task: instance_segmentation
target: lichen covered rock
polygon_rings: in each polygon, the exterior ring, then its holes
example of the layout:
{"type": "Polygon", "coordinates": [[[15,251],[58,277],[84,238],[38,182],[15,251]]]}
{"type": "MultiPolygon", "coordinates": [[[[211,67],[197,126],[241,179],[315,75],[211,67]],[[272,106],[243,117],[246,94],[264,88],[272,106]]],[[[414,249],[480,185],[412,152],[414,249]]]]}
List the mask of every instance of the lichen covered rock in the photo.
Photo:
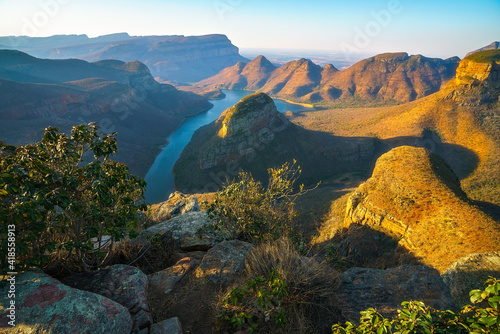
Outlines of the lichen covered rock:
{"type": "Polygon", "coordinates": [[[8,286],[1,291],[0,308],[0,328],[7,328],[6,333],[32,334],[39,333],[55,334],[66,333],[101,333],[118,334],[131,333],[133,321],[127,308],[107,298],[97,294],[72,288],[45,274],[37,272],[26,272],[16,276],[16,327],[8,326],[7,309],[10,301],[6,298],[8,286]]]}

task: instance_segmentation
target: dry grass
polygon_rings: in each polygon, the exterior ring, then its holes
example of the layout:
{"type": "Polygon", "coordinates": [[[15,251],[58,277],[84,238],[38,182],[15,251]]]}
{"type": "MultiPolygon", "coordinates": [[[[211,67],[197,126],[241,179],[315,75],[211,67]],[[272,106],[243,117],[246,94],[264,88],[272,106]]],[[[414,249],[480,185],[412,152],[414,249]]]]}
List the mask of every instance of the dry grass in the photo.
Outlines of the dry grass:
{"type": "MultiPolygon", "coordinates": [[[[287,321],[285,327],[277,327],[273,321],[265,322],[259,314],[251,300],[243,307],[246,311],[254,313],[255,318],[259,319],[259,330],[275,333],[315,333],[328,332],[332,323],[337,323],[340,319],[337,311],[332,303],[332,298],[339,284],[338,272],[334,271],[327,265],[318,261],[314,258],[305,258],[296,251],[291,241],[283,239],[273,242],[266,242],[259,245],[247,256],[245,272],[233,287],[244,287],[246,282],[259,276],[265,278],[269,277],[274,269],[287,284],[288,292],[281,305],[284,309],[287,316],[287,321]]],[[[228,295],[229,291],[219,297],[221,301],[228,295]]],[[[224,308],[221,302],[218,307],[220,312],[224,308]]]]}

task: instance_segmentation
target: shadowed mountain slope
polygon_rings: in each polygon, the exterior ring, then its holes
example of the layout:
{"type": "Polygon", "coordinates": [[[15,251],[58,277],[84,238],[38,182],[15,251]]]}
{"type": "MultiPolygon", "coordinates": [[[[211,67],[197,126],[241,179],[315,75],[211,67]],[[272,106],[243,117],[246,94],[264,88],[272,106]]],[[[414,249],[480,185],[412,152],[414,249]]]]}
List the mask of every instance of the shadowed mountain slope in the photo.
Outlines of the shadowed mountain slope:
{"type": "Polygon", "coordinates": [[[239,55],[239,51],[225,35],[184,36],[180,35],[168,36],[130,36],[125,33],[89,38],[85,35],[63,35],[47,37],[0,37],[0,44],[5,48],[14,49],[26,52],[36,57],[56,59],[77,58],[92,62],[108,59],[115,59],[127,62],[134,61],[140,61],[149,67],[153,76],[163,81],[195,82],[214,75],[223,69],[240,61],[247,61],[247,59],[239,55]]]}
{"type": "Polygon", "coordinates": [[[326,178],[333,173],[364,171],[364,167],[371,161],[375,147],[373,138],[342,138],[303,129],[293,124],[277,110],[272,99],[264,93],[257,93],[248,96],[222,114],[216,121],[197,130],[174,166],[174,177],[176,189],[187,192],[204,192],[218,190],[227,178],[232,179],[242,170],[251,172],[255,178],[262,181],[266,180],[268,168],[277,167],[288,161],[296,160],[303,170],[301,181],[310,184],[326,178]]]}
{"type": "Polygon", "coordinates": [[[39,59],[18,51],[0,50],[0,89],[2,93],[2,103],[0,107],[0,136],[2,140],[15,145],[28,143],[41,138],[43,128],[50,126],[59,126],[65,131],[70,130],[72,125],[91,122],[97,122],[105,132],[117,131],[120,145],[118,160],[126,162],[134,173],[145,174],[168,134],[178,126],[184,117],[197,113],[210,107],[210,103],[196,94],[178,91],[172,86],[156,82],[145,65],[137,61],[126,63],[115,60],[108,60],[91,63],[80,60],[55,60],[39,59]]]}

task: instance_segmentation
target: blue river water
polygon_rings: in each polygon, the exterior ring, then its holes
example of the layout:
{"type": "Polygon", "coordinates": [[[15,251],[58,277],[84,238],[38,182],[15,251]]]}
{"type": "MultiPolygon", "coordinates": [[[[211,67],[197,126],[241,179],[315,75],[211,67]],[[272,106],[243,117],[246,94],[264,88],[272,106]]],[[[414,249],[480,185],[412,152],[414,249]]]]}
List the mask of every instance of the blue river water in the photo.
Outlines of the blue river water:
{"type": "MultiPolygon", "coordinates": [[[[168,144],[164,147],[145,177],[147,184],[145,196],[148,203],[158,203],[166,200],[170,194],[174,191],[174,183],[172,171],[174,165],[184,148],[189,142],[192,136],[197,129],[216,120],[224,110],[236,104],[242,98],[252,93],[251,91],[237,90],[222,90],[226,95],[225,99],[209,101],[214,105],[210,110],[194,116],[186,118],[182,124],[168,137],[168,144]]],[[[281,112],[289,111],[294,112],[301,110],[308,109],[303,106],[286,102],[282,100],[273,99],[277,109],[281,112]]]]}

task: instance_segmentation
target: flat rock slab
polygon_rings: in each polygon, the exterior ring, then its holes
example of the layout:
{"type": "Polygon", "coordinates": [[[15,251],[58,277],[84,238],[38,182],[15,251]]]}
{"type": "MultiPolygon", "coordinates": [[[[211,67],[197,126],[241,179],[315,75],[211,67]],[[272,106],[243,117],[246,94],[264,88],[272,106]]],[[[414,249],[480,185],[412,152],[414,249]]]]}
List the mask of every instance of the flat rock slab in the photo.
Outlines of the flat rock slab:
{"type": "Polygon", "coordinates": [[[149,309],[147,301],[148,280],[146,275],[139,269],[135,267],[124,265],[114,265],[106,269],[93,272],[79,274],[64,278],[62,282],[74,288],[95,293],[110,299],[122,305],[128,309],[131,315],[134,324],[132,333],[135,333],[144,328],[150,326],[153,322],[149,309]]]}
{"type": "Polygon", "coordinates": [[[442,275],[443,280],[450,290],[452,296],[458,308],[471,303],[470,302],[469,291],[476,289],[484,290],[484,284],[490,275],[500,279],[500,252],[493,251],[484,253],[472,254],[461,258],[451,265],[442,275]]]}
{"type": "Polygon", "coordinates": [[[176,191],[170,195],[168,200],[159,204],[154,206],[153,212],[151,213],[150,220],[156,223],[160,223],[173,217],[186,213],[191,212],[195,212],[199,211],[199,205],[196,196],[192,195],[186,195],[176,191]]]}
{"type": "Polygon", "coordinates": [[[337,305],[344,317],[349,321],[358,323],[360,318],[360,312],[370,308],[375,308],[386,317],[393,317],[397,315],[397,310],[401,308],[401,302],[414,300],[423,302],[427,305],[440,310],[455,310],[455,306],[448,288],[444,283],[437,270],[426,266],[419,266],[404,266],[383,270],[360,268],[352,268],[341,274],[341,284],[335,297],[337,305]]]}
{"type": "Polygon", "coordinates": [[[127,308],[107,298],[97,294],[72,288],[45,274],[38,272],[26,272],[16,276],[16,327],[8,326],[7,309],[10,301],[7,297],[8,285],[0,291],[0,328],[7,328],[6,333],[32,334],[39,333],[49,334],[72,333],[104,333],[115,334],[131,333],[133,323],[127,308]]]}
{"type": "Polygon", "coordinates": [[[181,324],[178,318],[174,317],[152,325],[150,329],[150,334],[183,334],[183,332],[181,324]]]}
{"type": "Polygon", "coordinates": [[[229,241],[225,241],[210,249],[205,256],[196,271],[196,277],[206,277],[214,283],[227,283],[235,280],[239,273],[243,270],[246,256],[253,247],[253,245],[249,243],[237,240],[231,240],[229,241]]]}
{"type": "Polygon", "coordinates": [[[170,293],[176,284],[185,276],[187,272],[200,262],[193,258],[187,257],[180,260],[173,266],[163,270],[147,276],[148,277],[150,293],[162,293],[166,294],[170,293]]]}
{"type": "Polygon", "coordinates": [[[139,234],[138,239],[143,238],[157,234],[162,235],[166,233],[170,235],[170,236],[179,248],[185,251],[200,250],[207,250],[217,244],[221,239],[213,228],[209,228],[214,225],[209,219],[205,211],[200,212],[190,212],[176,217],[159,224],[154,225],[143,231],[139,234]]]}

